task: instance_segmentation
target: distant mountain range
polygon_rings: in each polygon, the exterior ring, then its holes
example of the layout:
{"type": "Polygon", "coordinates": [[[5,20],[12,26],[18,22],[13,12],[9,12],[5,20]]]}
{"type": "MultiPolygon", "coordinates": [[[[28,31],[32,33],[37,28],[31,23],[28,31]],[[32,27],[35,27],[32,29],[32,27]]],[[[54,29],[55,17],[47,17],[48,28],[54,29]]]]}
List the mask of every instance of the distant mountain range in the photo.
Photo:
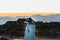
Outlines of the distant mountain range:
{"type": "Polygon", "coordinates": [[[32,20],[39,21],[48,22],[52,22],[50,21],[55,22],[60,22],[60,14],[54,14],[52,15],[44,16],[38,15],[36,15],[30,16],[34,19],[32,20]]]}
{"type": "MultiPolygon", "coordinates": [[[[32,15],[31,17],[34,21],[38,21],[49,22],[53,21],[54,22],[60,22],[60,14],[55,14],[47,16],[36,15],[32,15]]],[[[0,25],[3,24],[4,24],[8,21],[15,21],[20,18],[28,18],[28,16],[18,16],[14,17],[6,16],[2,17],[1,15],[0,20],[0,25]]]]}
{"type": "Polygon", "coordinates": [[[15,21],[20,18],[20,19],[23,18],[27,18],[27,16],[15,16],[17,17],[6,16],[2,17],[1,15],[0,20],[0,25],[3,24],[4,24],[8,21],[15,21]]]}

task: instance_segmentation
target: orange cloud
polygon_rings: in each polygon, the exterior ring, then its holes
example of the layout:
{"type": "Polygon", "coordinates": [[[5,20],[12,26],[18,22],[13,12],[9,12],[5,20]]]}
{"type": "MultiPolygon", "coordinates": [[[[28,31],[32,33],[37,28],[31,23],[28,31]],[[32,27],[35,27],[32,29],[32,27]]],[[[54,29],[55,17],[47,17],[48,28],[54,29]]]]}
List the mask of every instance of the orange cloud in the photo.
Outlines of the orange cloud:
{"type": "Polygon", "coordinates": [[[35,13],[0,13],[0,16],[28,16],[35,15],[35,13]]]}
{"type": "Polygon", "coordinates": [[[0,12],[0,16],[29,16],[38,14],[41,15],[46,16],[52,14],[60,14],[60,12],[0,12]]]}

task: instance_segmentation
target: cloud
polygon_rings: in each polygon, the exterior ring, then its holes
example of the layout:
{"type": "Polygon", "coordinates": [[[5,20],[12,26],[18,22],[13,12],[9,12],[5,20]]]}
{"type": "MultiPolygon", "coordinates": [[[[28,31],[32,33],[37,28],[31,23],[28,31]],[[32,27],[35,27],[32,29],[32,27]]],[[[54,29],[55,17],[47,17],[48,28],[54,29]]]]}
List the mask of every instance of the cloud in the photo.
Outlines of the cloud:
{"type": "Polygon", "coordinates": [[[50,11],[60,11],[60,0],[0,0],[0,12],[29,12],[34,11],[38,12],[45,11],[45,12],[50,11]]]}

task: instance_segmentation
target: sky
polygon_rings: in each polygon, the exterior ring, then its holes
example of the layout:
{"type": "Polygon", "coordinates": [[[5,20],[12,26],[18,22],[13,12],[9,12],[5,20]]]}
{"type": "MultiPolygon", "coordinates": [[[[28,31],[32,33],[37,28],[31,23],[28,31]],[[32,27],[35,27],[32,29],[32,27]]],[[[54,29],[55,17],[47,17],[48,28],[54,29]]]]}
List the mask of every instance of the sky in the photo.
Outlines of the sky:
{"type": "Polygon", "coordinates": [[[52,14],[60,14],[60,0],[0,0],[0,16],[28,16],[32,15],[39,14],[44,16],[52,14]]]}

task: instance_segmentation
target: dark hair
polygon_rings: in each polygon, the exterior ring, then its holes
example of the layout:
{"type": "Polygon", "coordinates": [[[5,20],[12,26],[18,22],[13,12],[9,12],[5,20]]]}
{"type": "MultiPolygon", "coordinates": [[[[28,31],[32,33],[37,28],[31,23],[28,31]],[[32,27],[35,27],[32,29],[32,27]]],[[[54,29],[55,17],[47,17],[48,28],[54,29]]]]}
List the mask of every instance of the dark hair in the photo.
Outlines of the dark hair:
{"type": "Polygon", "coordinates": [[[29,19],[28,17],[28,22],[31,23],[33,23],[33,21],[31,17],[29,19]]]}
{"type": "Polygon", "coordinates": [[[28,22],[32,22],[33,20],[30,18],[28,18],[28,22]]]}

